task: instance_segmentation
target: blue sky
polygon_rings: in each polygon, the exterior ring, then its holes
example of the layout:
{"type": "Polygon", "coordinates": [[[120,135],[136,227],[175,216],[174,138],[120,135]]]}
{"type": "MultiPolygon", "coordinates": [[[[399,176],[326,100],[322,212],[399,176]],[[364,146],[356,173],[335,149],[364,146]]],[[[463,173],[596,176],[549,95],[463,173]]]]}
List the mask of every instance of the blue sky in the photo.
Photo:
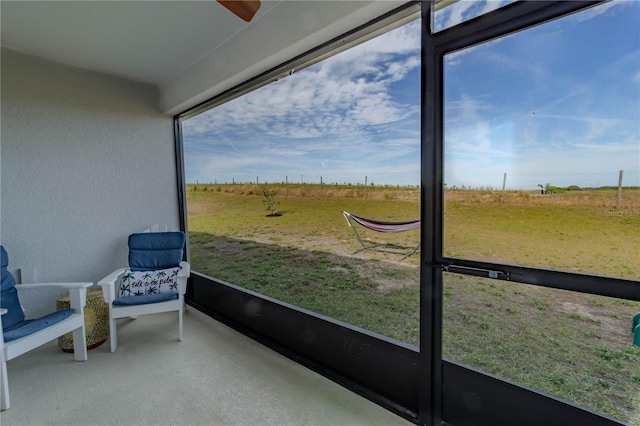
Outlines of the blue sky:
{"type": "MultiPolygon", "coordinates": [[[[593,186],[617,185],[618,171],[624,170],[624,185],[640,186],[640,1],[616,1],[527,31],[448,55],[445,59],[445,181],[447,185],[500,188],[506,172],[508,188],[535,189],[538,184],[593,186]]],[[[389,184],[418,185],[420,177],[420,29],[418,20],[183,122],[186,182],[229,182],[233,181],[294,182],[359,183],[389,184]]],[[[505,2],[458,2],[438,15],[437,22],[444,27],[505,2]]]]}

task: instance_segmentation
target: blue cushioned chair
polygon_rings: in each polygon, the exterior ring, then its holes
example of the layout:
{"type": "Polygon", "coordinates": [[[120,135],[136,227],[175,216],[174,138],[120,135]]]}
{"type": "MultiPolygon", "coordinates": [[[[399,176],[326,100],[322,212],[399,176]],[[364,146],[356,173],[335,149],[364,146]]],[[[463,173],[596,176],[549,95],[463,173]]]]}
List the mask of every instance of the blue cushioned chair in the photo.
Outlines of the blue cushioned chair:
{"type": "Polygon", "coordinates": [[[0,342],[0,350],[2,357],[2,363],[0,373],[0,380],[2,384],[0,401],[2,410],[8,409],[10,405],[6,362],[65,334],[73,331],[74,357],[76,361],[87,361],[87,354],[84,315],[84,308],[86,301],[86,288],[92,285],[92,282],[72,283],[51,283],[23,284],[19,286],[21,292],[33,289],[54,286],[68,288],[71,308],[54,312],[41,318],[33,319],[25,319],[25,315],[20,302],[15,280],[13,276],[8,270],[8,255],[4,247],[0,245],[1,259],[1,289],[0,298],[2,338],[0,342]]]}
{"type": "Polygon", "coordinates": [[[129,267],[116,270],[97,284],[103,288],[104,298],[109,306],[110,343],[111,353],[117,349],[116,319],[170,311],[178,311],[179,329],[179,340],[182,341],[183,331],[184,296],[188,279],[190,275],[190,265],[182,260],[185,241],[184,232],[144,232],[130,235],[128,240],[129,252],[129,267]],[[165,292],[162,291],[163,283],[168,280],[170,273],[164,272],[173,269],[175,280],[164,285],[165,292]],[[165,278],[154,281],[156,276],[161,276],[165,278]]]}

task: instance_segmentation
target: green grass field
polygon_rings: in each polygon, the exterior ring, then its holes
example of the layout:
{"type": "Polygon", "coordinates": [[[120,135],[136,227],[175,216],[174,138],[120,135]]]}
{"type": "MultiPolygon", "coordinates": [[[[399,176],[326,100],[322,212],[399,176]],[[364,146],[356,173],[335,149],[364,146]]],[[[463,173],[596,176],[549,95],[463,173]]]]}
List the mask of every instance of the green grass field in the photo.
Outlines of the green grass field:
{"type": "MultiPolygon", "coordinates": [[[[192,268],[209,275],[413,345],[418,345],[419,321],[419,256],[413,256],[403,261],[399,255],[369,251],[353,254],[360,246],[341,213],[342,209],[372,219],[396,221],[419,219],[419,190],[415,188],[367,188],[343,185],[269,185],[280,216],[269,216],[263,195],[255,185],[189,185],[187,195],[192,268]]],[[[640,426],[640,349],[632,345],[631,316],[640,310],[640,303],[455,274],[445,274],[443,349],[445,357],[565,399],[640,426]]],[[[587,190],[548,195],[519,191],[506,192],[504,199],[498,191],[447,191],[445,197],[445,255],[635,279],[640,279],[640,189],[625,190],[620,208],[616,209],[615,190],[587,190]]],[[[411,248],[419,242],[418,230],[394,235],[360,231],[364,238],[411,248]]]]}

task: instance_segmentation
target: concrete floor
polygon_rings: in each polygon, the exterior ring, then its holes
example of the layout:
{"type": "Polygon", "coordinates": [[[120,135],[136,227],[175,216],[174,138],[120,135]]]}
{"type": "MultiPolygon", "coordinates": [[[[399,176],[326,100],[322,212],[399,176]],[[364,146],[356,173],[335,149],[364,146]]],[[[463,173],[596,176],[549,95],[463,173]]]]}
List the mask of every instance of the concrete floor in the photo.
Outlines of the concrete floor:
{"type": "Polygon", "coordinates": [[[225,326],[192,308],[188,308],[185,318],[185,336],[182,343],[177,340],[177,314],[171,313],[142,316],[135,320],[123,319],[118,322],[119,345],[116,353],[110,353],[108,342],[90,351],[87,362],[74,362],[71,354],[62,352],[55,341],[9,362],[8,371],[11,407],[0,414],[2,426],[21,425],[257,425],[411,425],[413,424],[225,326]]]}

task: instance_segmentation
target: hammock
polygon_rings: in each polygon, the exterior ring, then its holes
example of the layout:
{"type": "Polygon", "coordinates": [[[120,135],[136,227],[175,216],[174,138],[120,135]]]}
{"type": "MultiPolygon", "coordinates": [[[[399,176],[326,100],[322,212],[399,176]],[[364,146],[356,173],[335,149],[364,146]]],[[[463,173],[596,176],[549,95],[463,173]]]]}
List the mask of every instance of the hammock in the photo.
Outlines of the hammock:
{"type": "Polygon", "coordinates": [[[362,248],[352,254],[358,253],[364,250],[372,250],[400,254],[404,254],[403,260],[419,251],[420,243],[414,248],[384,243],[377,243],[363,240],[355,226],[352,225],[352,221],[362,226],[367,229],[378,232],[387,233],[398,233],[417,229],[422,225],[420,220],[405,222],[387,222],[368,219],[356,216],[345,211],[342,212],[346,220],[348,225],[354,232],[362,248]]]}

